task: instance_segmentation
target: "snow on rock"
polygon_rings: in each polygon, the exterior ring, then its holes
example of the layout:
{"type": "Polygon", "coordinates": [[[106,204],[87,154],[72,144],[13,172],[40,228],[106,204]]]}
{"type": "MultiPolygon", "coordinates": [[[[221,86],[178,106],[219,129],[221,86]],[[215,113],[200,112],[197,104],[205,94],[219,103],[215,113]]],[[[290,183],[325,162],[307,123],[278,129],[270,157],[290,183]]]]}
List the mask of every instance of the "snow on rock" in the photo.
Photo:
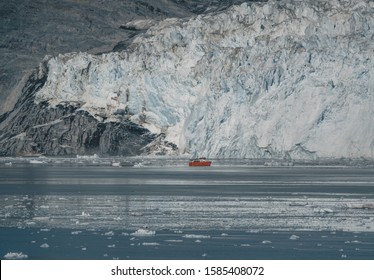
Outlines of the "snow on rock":
{"type": "MultiPolygon", "coordinates": [[[[181,153],[197,152],[212,157],[279,157],[311,159],[318,157],[359,157],[374,158],[374,59],[374,6],[372,1],[366,0],[338,1],[313,1],[275,0],[266,2],[246,3],[218,13],[198,16],[190,19],[168,19],[156,25],[152,25],[146,32],[135,39],[128,49],[119,53],[107,53],[100,55],[73,53],[58,56],[48,60],[48,78],[43,88],[36,93],[35,102],[49,101],[50,106],[69,103],[76,104],[99,120],[114,121],[126,118],[145,127],[155,133],[164,133],[165,140],[177,145],[181,153]]],[[[141,28],[149,22],[133,22],[128,24],[127,28],[141,28]]]]}
{"type": "Polygon", "coordinates": [[[145,30],[156,24],[156,21],[154,20],[149,19],[145,20],[136,20],[128,22],[125,24],[121,25],[121,28],[125,29],[136,30],[145,30]]]}

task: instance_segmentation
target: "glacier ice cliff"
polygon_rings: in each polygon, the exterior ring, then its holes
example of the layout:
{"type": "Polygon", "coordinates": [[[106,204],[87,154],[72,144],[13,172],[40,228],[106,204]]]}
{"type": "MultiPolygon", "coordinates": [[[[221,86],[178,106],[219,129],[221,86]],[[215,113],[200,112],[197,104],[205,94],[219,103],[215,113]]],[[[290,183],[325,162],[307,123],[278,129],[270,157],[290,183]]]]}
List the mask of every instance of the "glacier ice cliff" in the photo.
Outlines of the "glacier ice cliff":
{"type": "Polygon", "coordinates": [[[197,152],[203,156],[226,158],[279,158],[312,159],[320,157],[374,158],[374,2],[367,0],[300,1],[283,0],[277,1],[246,3],[222,11],[186,19],[168,19],[152,26],[132,42],[126,50],[98,55],[83,53],[70,53],[46,58],[25,87],[24,93],[13,111],[0,117],[0,155],[38,152],[46,154],[67,154],[97,152],[103,154],[172,153],[177,154],[197,152]]]}

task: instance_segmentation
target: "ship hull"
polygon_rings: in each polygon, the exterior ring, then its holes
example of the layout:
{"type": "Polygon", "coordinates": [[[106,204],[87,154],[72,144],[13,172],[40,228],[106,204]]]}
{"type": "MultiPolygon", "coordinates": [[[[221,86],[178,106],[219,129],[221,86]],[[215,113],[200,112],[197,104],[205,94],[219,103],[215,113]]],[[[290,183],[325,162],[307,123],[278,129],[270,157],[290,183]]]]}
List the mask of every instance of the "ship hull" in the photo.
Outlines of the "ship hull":
{"type": "Polygon", "coordinates": [[[211,163],[213,162],[209,161],[191,161],[190,163],[189,161],[189,166],[193,167],[198,166],[211,166],[211,163]]]}

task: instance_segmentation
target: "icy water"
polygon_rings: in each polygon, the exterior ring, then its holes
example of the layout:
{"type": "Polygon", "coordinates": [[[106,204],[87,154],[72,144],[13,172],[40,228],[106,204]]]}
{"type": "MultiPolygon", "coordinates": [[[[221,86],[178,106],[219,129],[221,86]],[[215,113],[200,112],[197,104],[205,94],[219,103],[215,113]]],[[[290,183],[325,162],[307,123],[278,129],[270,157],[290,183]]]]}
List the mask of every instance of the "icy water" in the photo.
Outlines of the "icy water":
{"type": "Polygon", "coordinates": [[[11,258],[46,259],[291,259],[374,259],[374,168],[344,167],[268,167],[234,165],[193,168],[181,166],[151,166],[129,167],[101,166],[69,166],[48,164],[37,162],[39,164],[0,165],[0,259],[11,258]]]}

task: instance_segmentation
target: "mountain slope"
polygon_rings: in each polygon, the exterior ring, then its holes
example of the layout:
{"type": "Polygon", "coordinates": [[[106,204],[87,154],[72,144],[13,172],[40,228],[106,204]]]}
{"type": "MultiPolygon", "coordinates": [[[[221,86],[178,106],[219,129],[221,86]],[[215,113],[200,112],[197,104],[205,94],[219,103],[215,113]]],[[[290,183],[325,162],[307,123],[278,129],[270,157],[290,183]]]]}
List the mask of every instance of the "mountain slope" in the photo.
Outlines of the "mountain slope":
{"type": "Polygon", "coordinates": [[[130,21],[143,19],[158,21],[170,17],[177,17],[181,18],[188,17],[204,12],[208,9],[218,10],[232,4],[243,2],[238,0],[211,0],[207,1],[199,0],[164,0],[160,1],[146,0],[113,0],[109,1],[95,0],[11,0],[0,0],[0,115],[11,110],[20,95],[27,78],[45,55],[56,55],[69,52],[78,51],[93,53],[107,52],[113,49],[120,50],[126,47],[141,30],[133,30],[120,27],[130,21]]]}
{"type": "MultiPolygon", "coordinates": [[[[46,110],[74,107],[75,112],[86,112],[98,124],[129,122],[139,127],[145,128],[152,137],[142,146],[153,145],[153,149],[142,149],[146,152],[197,152],[212,157],[272,157],[279,158],[356,157],[374,158],[374,81],[373,44],[374,6],[373,1],[289,1],[243,4],[222,12],[199,16],[188,20],[168,19],[152,27],[133,41],[127,50],[117,53],[110,53],[97,56],[85,53],[73,53],[54,57],[45,62],[45,81],[40,90],[35,90],[34,106],[46,106],[46,110]]],[[[13,154],[24,150],[21,130],[13,133],[12,140],[13,154]]],[[[1,154],[9,154],[9,137],[0,136],[1,154]]],[[[19,117],[14,113],[0,124],[0,129],[9,132],[10,119],[19,117]]],[[[39,122],[53,130],[58,117],[39,122]]],[[[38,152],[50,154],[59,154],[43,146],[38,152]]]]}

